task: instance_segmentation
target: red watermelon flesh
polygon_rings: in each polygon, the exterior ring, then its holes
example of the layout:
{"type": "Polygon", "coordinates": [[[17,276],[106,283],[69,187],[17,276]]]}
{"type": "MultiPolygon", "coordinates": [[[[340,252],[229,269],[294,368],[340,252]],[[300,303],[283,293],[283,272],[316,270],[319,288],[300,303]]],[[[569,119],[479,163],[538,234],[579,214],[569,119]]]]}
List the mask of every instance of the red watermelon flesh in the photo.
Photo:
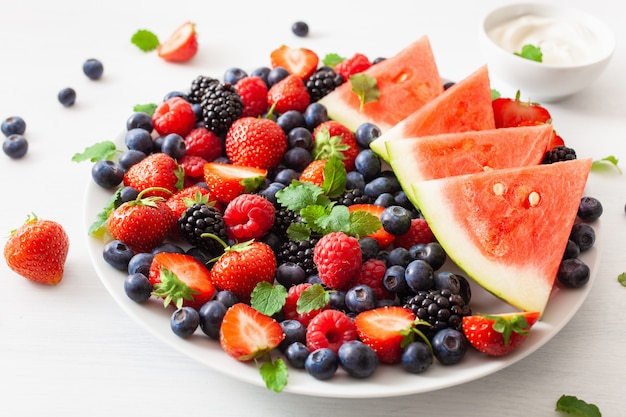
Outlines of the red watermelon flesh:
{"type": "Polygon", "coordinates": [[[364,73],[374,78],[379,91],[379,96],[378,100],[365,103],[362,108],[359,96],[352,90],[352,86],[349,80],[318,101],[325,106],[330,118],[343,124],[354,132],[362,123],[369,122],[376,124],[383,132],[389,129],[420,107],[442,93],[443,87],[428,37],[423,36],[396,54],[370,67],[364,73]]]}
{"type": "Polygon", "coordinates": [[[540,164],[553,134],[553,127],[549,124],[485,130],[444,134],[412,138],[406,138],[385,142],[390,159],[390,165],[408,196],[416,205],[410,184],[420,181],[481,172],[491,169],[499,169],[540,164]]]}
{"type": "Polygon", "coordinates": [[[418,182],[412,185],[420,209],[438,240],[452,260],[482,287],[512,305],[525,311],[544,311],[546,307],[577,211],[591,166],[591,159],[581,159],[566,162],[504,169],[418,182]]]}
{"type": "Polygon", "coordinates": [[[441,94],[408,116],[391,129],[385,132],[369,146],[386,161],[390,161],[386,149],[385,142],[401,138],[416,137],[446,133],[492,129],[496,128],[494,119],[490,81],[487,66],[482,66],[476,71],[446,90],[441,94]]]}

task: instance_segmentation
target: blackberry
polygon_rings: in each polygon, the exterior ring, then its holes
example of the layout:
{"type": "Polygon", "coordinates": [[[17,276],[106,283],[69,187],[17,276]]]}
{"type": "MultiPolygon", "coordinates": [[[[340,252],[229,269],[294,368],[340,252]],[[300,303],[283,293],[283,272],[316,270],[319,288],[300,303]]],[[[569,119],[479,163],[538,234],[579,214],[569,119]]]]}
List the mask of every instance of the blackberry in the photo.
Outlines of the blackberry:
{"type": "Polygon", "coordinates": [[[291,240],[287,240],[282,243],[276,255],[278,265],[289,262],[299,265],[304,269],[307,277],[313,275],[317,274],[317,269],[313,260],[313,249],[319,238],[314,237],[307,240],[295,241],[291,240]]]}
{"type": "Polygon", "coordinates": [[[226,230],[226,226],[220,211],[214,207],[210,205],[202,203],[196,203],[189,207],[181,216],[177,222],[182,235],[191,245],[205,250],[214,256],[218,256],[223,253],[224,247],[220,242],[211,237],[202,237],[201,235],[205,233],[210,233],[216,235],[225,242],[229,241],[226,230]]]}
{"type": "Polygon", "coordinates": [[[312,103],[317,101],[332,91],[345,82],[343,76],[337,73],[331,67],[322,67],[309,77],[305,84],[310,96],[312,103]]]}
{"type": "Polygon", "coordinates": [[[543,159],[542,164],[549,164],[564,161],[572,160],[576,159],[576,154],[574,149],[564,146],[557,146],[552,149],[546,152],[543,159]]]}
{"type": "Polygon", "coordinates": [[[417,327],[429,338],[432,338],[438,331],[446,328],[450,328],[461,331],[462,329],[462,317],[472,315],[471,308],[466,303],[461,295],[452,293],[449,289],[432,289],[419,292],[405,300],[404,307],[413,311],[418,319],[428,322],[431,326],[421,325],[417,327]]]}
{"type": "Polygon", "coordinates": [[[272,230],[276,235],[282,238],[286,238],[287,234],[287,229],[292,223],[297,222],[302,222],[301,217],[294,211],[278,205],[276,208],[275,213],[274,224],[272,230]]]}
{"type": "Polygon", "coordinates": [[[220,84],[219,80],[214,78],[200,75],[196,79],[192,81],[188,98],[189,102],[193,104],[201,103],[205,94],[209,91],[215,90],[216,86],[220,84]]]}
{"type": "Polygon", "coordinates": [[[349,206],[356,204],[367,204],[372,203],[372,198],[364,193],[364,191],[358,188],[350,190],[346,190],[342,195],[337,198],[337,203],[342,205],[349,206]]]}
{"type": "Polygon", "coordinates": [[[242,99],[231,84],[227,83],[219,83],[215,84],[211,84],[211,88],[207,89],[202,97],[200,105],[202,110],[202,118],[206,128],[217,133],[222,133],[226,132],[233,122],[241,116],[244,107],[242,99]]]}

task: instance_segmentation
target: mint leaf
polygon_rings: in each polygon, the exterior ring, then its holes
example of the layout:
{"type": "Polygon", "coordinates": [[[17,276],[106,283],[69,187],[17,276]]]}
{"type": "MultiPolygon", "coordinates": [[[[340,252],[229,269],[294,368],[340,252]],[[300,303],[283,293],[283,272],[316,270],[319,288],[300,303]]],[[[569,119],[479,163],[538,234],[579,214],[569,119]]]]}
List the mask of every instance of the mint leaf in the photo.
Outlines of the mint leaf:
{"type": "Polygon", "coordinates": [[[497,90],[493,89],[491,89],[491,95],[492,101],[497,99],[501,97],[501,93],[497,90]]]}
{"type": "Polygon", "coordinates": [[[92,162],[96,162],[102,160],[112,159],[114,155],[118,153],[116,146],[112,141],[104,141],[95,144],[86,148],[82,153],[77,153],[72,156],[72,162],[82,162],[88,160],[92,162]]]}
{"type": "Polygon", "coordinates": [[[318,199],[323,193],[323,189],[315,184],[307,182],[300,182],[294,180],[290,185],[277,192],[276,195],[277,201],[283,206],[295,212],[298,212],[309,205],[317,204],[318,199]]]}
{"type": "Polygon", "coordinates": [[[328,216],[331,208],[328,208],[324,205],[312,204],[300,210],[300,215],[302,219],[310,228],[313,232],[321,234],[326,234],[326,229],[322,226],[318,224],[318,219],[328,216]]]}
{"type": "Polygon", "coordinates": [[[157,49],[160,43],[157,36],[153,33],[147,30],[138,30],[133,34],[131,38],[131,42],[144,52],[148,52],[157,49]]]}
{"type": "Polygon", "coordinates": [[[325,56],[322,61],[324,65],[333,68],[338,64],[344,61],[346,57],[343,57],[335,53],[330,53],[325,56]]]}
{"type": "Polygon", "coordinates": [[[377,216],[363,210],[355,210],[350,213],[350,230],[348,234],[357,237],[363,237],[375,232],[381,228],[382,224],[377,216]]]}
{"type": "Polygon", "coordinates": [[[535,45],[529,44],[525,44],[522,48],[521,52],[517,53],[516,51],[514,54],[523,58],[537,62],[542,62],[543,55],[541,49],[535,45]]]}
{"type": "Polygon", "coordinates": [[[268,389],[277,392],[281,392],[287,384],[288,376],[288,368],[284,361],[280,358],[278,358],[274,361],[267,361],[262,364],[260,368],[260,374],[268,389]]]}
{"type": "Polygon", "coordinates": [[[310,239],[311,235],[311,228],[305,223],[298,222],[294,222],[289,225],[286,232],[288,237],[292,240],[297,242],[310,239]]]}
{"type": "Polygon", "coordinates": [[[148,114],[149,116],[153,116],[154,113],[157,107],[158,107],[157,104],[151,103],[147,104],[138,104],[133,107],[133,111],[135,112],[139,112],[148,114]]]}
{"type": "Polygon", "coordinates": [[[335,157],[331,157],[324,165],[324,180],[322,186],[323,191],[326,196],[330,198],[336,198],[342,195],[345,190],[346,180],[346,171],[345,166],[339,158],[335,157]]]}
{"type": "Polygon", "coordinates": [[[609,168],[616,169],[620,175],[622,172],[618,165],[619,160],[614,156],[609,156],[592,162],[592,168],[591,166],[592,171],[597,172],[605,171],[609,168]]]}
{"type": "Polygon", "coordinates": [[[376,79],[364,73],[360,73],[349,76],[349,80],[352,87],[352,91],[358,95],[360,102],[360,111],[362,111],[364,104],[378,100],[380,93],[377,84],[376,79]]]}
{"type": "Polygon", "coordinates": [[[598,407],[593,404],[589,404],[584,401],[577,398],[578,397],[572,396],[562,395],[559,399],[556,404],[556,411],[561,411],[568,414],[580,417],[602,417],[598,407]]]}
{"type": "Polygon", "coordinates": [[[308,313],[312,311],[321,309],[327,306],[330,302],[330,295],[321,284],[314,284],[302,291],[296,303],[296,312],[300,314],[308,313]]]}
{"type": "Polygon", "coordinates": [[[262,313],[268,316],[271,316],[280,311],[281,311],[285,303],[287,296],[287,291],[285,287],[281,285],[273,285],[268,282],[261,282],[256,285],[251,294],[251,306],[262,313]]]}
{"type": "Polygon", "coordinates": [[[325,214],[318,216],[313,223],[321,230],[323,234],[340,231],[350,235],[351,226],[350,221],[350,213],[347,206],[337,205],[331,208],[329,213],[327,209],[325,214]]]}
{"type": "Polygon", "coordinates": [[[121,191],[123,187],[119,187],[109,200],[106,205],[101,212],[97,214],[96,219],[91,225],[88,231],[89,235],[96,238],[102,238],[108,229],[107,230],[107,225],[108,219],[110,215],[116,208],[116,203],[120,200],[121,191]]]}
{"type": "Polygon", "coordinates": [[[626,287],[626,272],[622,272],[624,273],[619,274],[617,278],[618,282],[623,286],[626,287]]]}

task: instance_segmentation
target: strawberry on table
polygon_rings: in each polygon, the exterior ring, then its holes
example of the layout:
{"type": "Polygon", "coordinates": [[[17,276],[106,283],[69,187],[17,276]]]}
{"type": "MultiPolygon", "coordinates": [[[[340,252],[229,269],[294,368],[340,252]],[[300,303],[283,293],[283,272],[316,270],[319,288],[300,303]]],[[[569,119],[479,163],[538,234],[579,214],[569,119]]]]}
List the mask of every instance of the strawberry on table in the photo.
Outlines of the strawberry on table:
{"type": "Polygon", "coordinates": [[[40,219],[34,214],[28,216],[26,222],[17,229],[12,231],[4,246],[4,256],[8,266],[16,273],[30,280],[40,283],[54,285],[58,284],[63,278],[65,263],[69,249],[69,239],[63,227],[56,221],[40,219]]]}
{"type": "Polygon", "coordinates": [[[317,68],[319,61],[318,55],[312,50],[305,48],[294,48],[286,45],[283,45],[271,52],[270,57],[272,67],[283,67],[291,74],[298,76],[300,79],[305,80],[310,77],[317,68]]]}
{"type": "Polygon", "coordinates": [[[163,299],[166,307],[171,303],[177,308],[188,306],[197,309],[213,298],[216,290],[211,280],[211,274],[207,267],[191,255],[176,253],[162,252],[155,254],[149,270],[149,279],[154,289],[152,295],[163,299]]]}
{"type": "Polygon", "coordinates": [[[174,32],[169,39],[159,45],[157,51],[158,56],[169,62],[186,62],[195,56],[198,50],[197,35],[195,29],[195,24],[191,22],[186,22],[174,31],[174,32]]]}
{"type": "Polygon", "coordinates": [[[187,135],[193,130],[196,124],[196,116],[190,103],[181,97],[172,97],[159,105],[155,110],[152,117],[154,129],[162,136],[173,133],[180,135],[184,138],[187,135]]]}
{"type": "Polygon", "coordinates": [[[520,100],[520,92],[518,91],[515,98],[498,97],[492,103],[496,128],[515,127],[528,123],[549,123],[552,119],[548,110],[544,107],[537,103],[529,102],[524,102],[520,100]]]}
{"type": "Polygon", "coordinates": [[[205,181],[213,197],[222,203],[227,204],[238,195],[251,192],[257,189],[264,181],[267,175],[267,170],[253,167],[213,162],[210,162],[204,165],[204,175],[205,181]]]}
{"type": "Polygon", "coordinates": [[[274,111],[279,114],[283,114],[290,110],[294,110],[303,113],[310,103],[310,96],[303,81],[299,76],[291,74],[272,86],[269,90],[267,95],[267,99],[269,107],[274,106],[274,111]]]}
{"type": "Polygon", "coordinates": [[[275,121],[268,119],[252,117],[245,117],[237,120],[233,123],[226,134],[225,145],[226,155],[233,164],[258,168],[268,170],[275,168],[281,161],[287,148],[287,138],[285,132],[275,121]]]}
{"type": "Polygon", "coordinates": [[[132,187],[141,192],[145,190],[150,189],[144,196],[159,196],[166,199],[184,187],[184,169],[173,158],[166,154],[162,153],[153,153],[129,168],[124,177],[124,185],[132,187]]]}
{"type": "Polygon", "coordinates": [[[528,312],[510,313],[487,315],[475,315],[463,317],[462,326],[463,331],[469,343],[473,345],[476,349],[490,356],[500,356],[508,354],[518,348],[527,338],[532,326],[539,320],[540,314],[538,311],[528,312]]]}

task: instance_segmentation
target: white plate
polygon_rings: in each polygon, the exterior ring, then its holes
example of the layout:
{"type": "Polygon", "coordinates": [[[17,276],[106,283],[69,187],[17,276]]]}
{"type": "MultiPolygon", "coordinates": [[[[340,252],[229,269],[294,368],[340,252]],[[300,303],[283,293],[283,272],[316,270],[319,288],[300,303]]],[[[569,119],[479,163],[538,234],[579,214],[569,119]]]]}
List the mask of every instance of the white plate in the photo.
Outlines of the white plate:
{"type": "MultiPolygon", "coordinates": [[[[581,258],[591,268],[591,278],[587,285],[579,289],[567,289],[556,286],[542,320],[535,325],[526,342],[514,352],[501,358],[488,357],[470,348],[462,361],[457,365],[445,366],[436,361],[426,372],[416,375],[404,371],[400,365],[381,365],[372,377],[363,380],[351,378],[341,370],[330,380],[320,381],[310,376],[303,370],[289,368],[289,380],[284,391],[311,396],[345,398],[368,398],[400,396],[437,390],[461,384],[492,374],[509,366],[534,352],[559,333],[579,309],[590,291],[595,278],[599,262],[600,224],[597,220],[593,225],[596,232],[596,245],[582,254],[581,258]]],[[[199,330],[190,339],[182,339],[171,331],[169,322],[172,309],[164,309],[162,302],[152,299],[143,304],[137,304],[128,298],[123,290],[124,273],[116,270],[107,264],[102,257],[103,241],[87,237],[88,251],[99,278],[115,300],[130,316],[165,343],[202,365],[229,376],[248,383],[264,387],[258,368],[252,363],[241,363],[226,355],[217,341],[206,336],[199,330]]],[[[112,196],[112,192],[104,189],[91,182],[86,191],[84,203],[84,213],[85,231],[88,229],[112,196]]],[[[516,310],[476,285],[472,282],[472,299],[470,304],[473,312],[496,313],[516,310]]],[[[441,269],[458,270],[454,265],[446,265],[441,269]]]]}

